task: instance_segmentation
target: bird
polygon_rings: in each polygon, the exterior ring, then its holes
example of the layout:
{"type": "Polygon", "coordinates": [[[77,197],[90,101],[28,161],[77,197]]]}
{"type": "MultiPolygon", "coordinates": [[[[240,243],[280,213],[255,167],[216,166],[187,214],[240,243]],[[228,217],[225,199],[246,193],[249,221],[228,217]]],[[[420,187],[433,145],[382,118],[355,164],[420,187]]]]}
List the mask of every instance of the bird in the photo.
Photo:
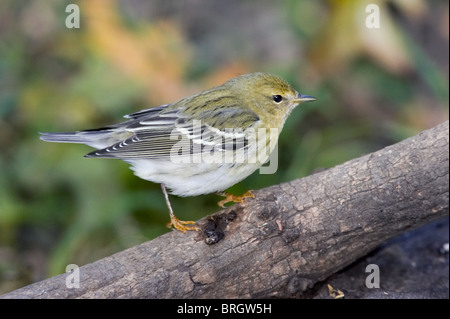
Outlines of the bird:
{"type": "Polygon", "coordinates": [[[199,230],[194,221],[182,221],[176,217],[171,206],[168,193],[182,197],[216,193],[227,197],[219,203],[219,207],[230,201],[242,203],[245,198],[255,196],[250,190],[240,197],[222,192],[246,178],[265,163],[276,146],[280,134],[286,120],[294,108],[301,103],[316,100],[313,96],[299,94],[288,82],[279,76],[263,72],[255,72],[234,77],[219,85],[193,95],[181,99],[176,102],[145,109],[125,116],[126,120],[120,123],[93,129],[70,132],[41,132],[40,140],[51,142],[85,144],[97,149],[84,156],[88,158],[110,158],[122,160],[130,164],[135,175],[145,180],[160,184],[170,215],[170,221],[167,225],[185,233],[189,230],[199,230]]]}

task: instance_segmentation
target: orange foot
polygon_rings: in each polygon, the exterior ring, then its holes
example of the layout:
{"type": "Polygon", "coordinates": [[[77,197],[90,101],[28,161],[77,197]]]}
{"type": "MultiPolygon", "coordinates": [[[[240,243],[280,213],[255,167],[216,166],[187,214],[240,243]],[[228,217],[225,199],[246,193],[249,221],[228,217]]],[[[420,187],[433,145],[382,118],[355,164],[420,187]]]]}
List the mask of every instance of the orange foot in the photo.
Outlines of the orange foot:
{"type": "Polygon", "coordinates": [[[226,207],[224,205],[230,201],[235,202],[243,203],[245,198],[250,198],[248,197],[255,198],[255,196],[250,189],[249,191],[248,191],[242,195],[238,196],[238,195],[229,194],[225,193],[221,193],[218,195],[225,196],[226,198],[218,202],[218,206],[222,207],[222,208],[226,207]]]}
{"type": "Polygon", "coordinates": [[[189,230],[197,231],[201,230],[196,226],[185,226],[188,224],[195,225],[195,222],[193,221],[182,221],[175,217],[176,216],[171,216],[171,221],[165,225],[169,228],[173,227],[183,232],[184,233],[189,230]]]}

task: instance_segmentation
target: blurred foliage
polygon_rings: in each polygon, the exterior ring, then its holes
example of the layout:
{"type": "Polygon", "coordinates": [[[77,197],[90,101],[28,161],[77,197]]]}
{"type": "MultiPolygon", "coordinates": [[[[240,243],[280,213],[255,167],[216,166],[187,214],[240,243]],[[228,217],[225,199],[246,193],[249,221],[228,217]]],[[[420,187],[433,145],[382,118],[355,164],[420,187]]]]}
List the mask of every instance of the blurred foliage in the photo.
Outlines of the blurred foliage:
{"type": "MultiPolygon", "coordinates": [[[[448,119],[448,1],[363,1],[345,0],[185,1],[69,1],[43,0],[25,1],[3,0],[0,6],[0,294],[64,271],[67,264],[85,264],[155,237],[169,230],[164,225],[170,218],[159,186],[135,177],[124,162],[113,160],[94,160],[81,158],[91,149],[87,146],[44,143],[39,140],[38,131],[70,131],[93,128],[119,121],[123,115],[148,107],[170,102],[220,83],[239,74],[256,71],[273,72],[287,79],[302,93],[315,96],[319,99],[294,111],[283,130],[279,144],[279,169],[274,175],[254,174],[231,189],[234,194],[306,176],[316,169],[330,167],[394,143],[448,119]],[[77,2],[81,12],[81,28],[66,29],[66,5],[77,2]],[[366,6],[372,2],[380,7],[380,28],[370,29],[365,26],[366,6]]],[[[189,198],[170,197],[175,211],[180,219],[194,220],[216,211],[216,194],[189,198]]]]}

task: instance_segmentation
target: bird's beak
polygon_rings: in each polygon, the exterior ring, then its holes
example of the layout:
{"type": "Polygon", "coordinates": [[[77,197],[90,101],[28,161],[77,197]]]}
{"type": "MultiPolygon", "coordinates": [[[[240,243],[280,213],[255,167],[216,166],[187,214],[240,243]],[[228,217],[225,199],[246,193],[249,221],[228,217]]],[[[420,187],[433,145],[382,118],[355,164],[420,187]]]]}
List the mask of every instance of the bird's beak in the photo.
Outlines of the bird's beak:
{"type": "Polygon", "coordinates": [[[306,95],[303,95],[299,93],[297,98],[293,99],[293,103],[294,102],[300,103],[305,102],[318,100],[314,97],[306,95]]]}

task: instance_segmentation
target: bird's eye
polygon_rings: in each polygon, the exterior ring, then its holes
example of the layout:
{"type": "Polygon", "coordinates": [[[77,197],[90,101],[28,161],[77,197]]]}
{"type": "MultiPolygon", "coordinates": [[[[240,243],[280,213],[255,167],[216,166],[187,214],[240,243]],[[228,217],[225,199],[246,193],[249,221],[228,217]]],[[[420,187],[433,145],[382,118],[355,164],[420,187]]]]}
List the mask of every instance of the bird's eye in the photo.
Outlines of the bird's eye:
{"type": "Polygon", "coordinates": [[[274,102],[279,103],[282,101],[283,97],[280,95],[273,95],[272,97],[274,101],[274,102]]]}

